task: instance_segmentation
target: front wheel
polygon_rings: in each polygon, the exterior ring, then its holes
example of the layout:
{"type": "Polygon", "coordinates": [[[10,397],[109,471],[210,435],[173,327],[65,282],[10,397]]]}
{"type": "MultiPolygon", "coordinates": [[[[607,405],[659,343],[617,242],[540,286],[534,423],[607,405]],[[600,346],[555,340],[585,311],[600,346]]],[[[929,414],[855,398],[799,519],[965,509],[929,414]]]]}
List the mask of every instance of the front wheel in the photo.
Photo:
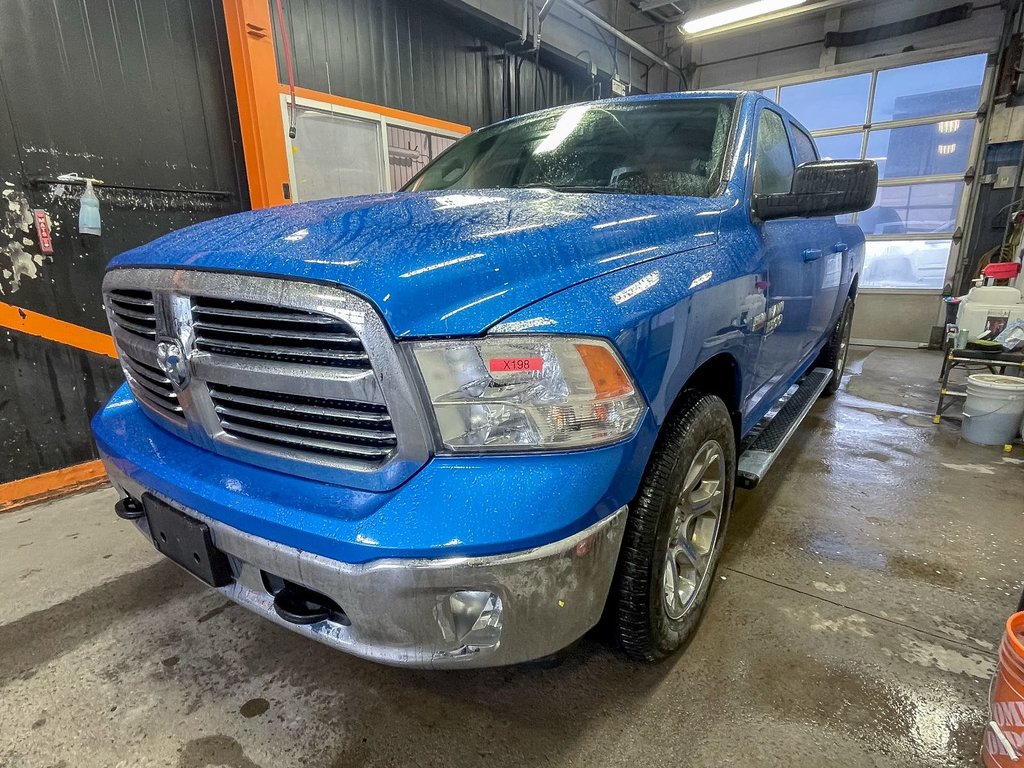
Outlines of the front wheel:
{"type": "Polygon", "coordinates": [[[630,658],[654,662],[669,656],[686,642],[696,628],[704,608],[722,550],[727,523],[732,504],[736,466],[736,450],[732,419],[721,398],[688,392],[676,415],[665,425],[628,520],[623,542],[614,596],[616,630],[619,641],[630,658]]]}
{"type": "Polygon", "coordinates": [[[832,376],[828,384],[822,392],[823,397],[834,395],[840,387],[843,373],[845,369],[850,340],[854,310],[854,303],[852,299],[848,298],[826,346],[820,354],[816,366],[825,367],[832,370],[832,376]]]}

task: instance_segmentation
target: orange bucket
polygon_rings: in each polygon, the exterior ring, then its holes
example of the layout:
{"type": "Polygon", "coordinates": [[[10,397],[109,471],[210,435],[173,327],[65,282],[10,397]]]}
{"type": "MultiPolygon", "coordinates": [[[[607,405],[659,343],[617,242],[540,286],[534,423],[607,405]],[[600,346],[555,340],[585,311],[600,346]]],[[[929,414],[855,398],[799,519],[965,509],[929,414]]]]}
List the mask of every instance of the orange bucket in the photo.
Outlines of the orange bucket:
{"type": "Polygon", "coordinates": [[[1006,623],[1007,630],[1000,647],[998,669],[993,682],[990,698],[991,719],[987,726],[982,747],[982,755],[985,768],[1024,768],[1024,611],[1011,616],[1006,623]]]}

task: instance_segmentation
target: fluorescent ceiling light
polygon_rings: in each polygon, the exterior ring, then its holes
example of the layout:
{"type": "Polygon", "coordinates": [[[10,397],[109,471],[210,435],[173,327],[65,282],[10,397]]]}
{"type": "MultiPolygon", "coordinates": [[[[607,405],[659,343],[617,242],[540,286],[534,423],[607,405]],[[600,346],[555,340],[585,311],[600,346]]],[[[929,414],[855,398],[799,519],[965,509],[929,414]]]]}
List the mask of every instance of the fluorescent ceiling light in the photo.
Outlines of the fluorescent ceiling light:
{"type": "Polygon", "coordinates": [[[807,0],[755,0],[757,1],[714,13],[685,22],[680,28],[684,32],[688,34],[696,34],[720,27],[737,23],[804,4],[807,0]]]}

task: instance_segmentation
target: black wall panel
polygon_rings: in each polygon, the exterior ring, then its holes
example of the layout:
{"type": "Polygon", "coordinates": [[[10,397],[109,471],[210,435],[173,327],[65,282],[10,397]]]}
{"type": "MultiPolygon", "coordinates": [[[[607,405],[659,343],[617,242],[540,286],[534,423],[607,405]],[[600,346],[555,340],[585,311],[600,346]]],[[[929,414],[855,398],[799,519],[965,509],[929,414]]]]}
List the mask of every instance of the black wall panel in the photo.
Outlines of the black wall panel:
{"type": "MultiPolygon", "coordinates": [[[[0,0],[0,195],[0,301],[106,333],[100,289],[103,271],[110,257],[174,229],[248,207],[221,0],[0,0]],[[102,236],[80,236],[77,231],[80,185],[54,182],[64,172],[101,179],[102,236]],[[46,210],[53,222],[54,255],[41,254],[34,227],[22,226],[21,207],[46,210]]],[[[93,458],[87,420],[121,379],[114,361],[12,331],[0,330],[0,483],[93,458]]]]}
{"type": "Polygon", "coordinates": [[[5,463],[0,466],[0,483],[81,462],[95,457],[88,425],[89,420],[101,403],[123,380],[119,365],[115,360],[54,343],[45,339],[15,333],[0,339],[0,454],[5,463]]]}
{"type": "MultiPolygon", "coordinates": [[[[535,70],[532,51],[519,55],[518,37],[491,26],[470,15],[459,13],[440,0],[287,0],[283,5],[286,29],[292,50],[296,85],[325,92],[478,127],[512,115],[583,99],[591,80],[580,68],[570,68],[542,54],[539,71],[535,70]]],[[[284,52],[275,14],[275,38],[280,81],[287,83],[284,52]]]]}

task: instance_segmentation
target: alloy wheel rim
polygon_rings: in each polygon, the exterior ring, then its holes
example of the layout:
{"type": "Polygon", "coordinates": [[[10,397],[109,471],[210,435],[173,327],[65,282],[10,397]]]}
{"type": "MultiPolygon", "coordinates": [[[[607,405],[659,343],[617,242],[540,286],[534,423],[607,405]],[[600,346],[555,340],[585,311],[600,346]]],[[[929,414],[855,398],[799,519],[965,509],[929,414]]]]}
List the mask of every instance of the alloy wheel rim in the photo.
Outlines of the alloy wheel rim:
{"type": "Polygon", "coordinates": [[[725,465],[723,449],[717,441],[712,440],[705,443],[697,452],[686,474],[682,489],[677,499],[665,559],[663,583],[663,597],[666,613],[671,620],[680,620],[693,604],[708,576],[721,528],[721,521],[725,498],[725,465]]]}

